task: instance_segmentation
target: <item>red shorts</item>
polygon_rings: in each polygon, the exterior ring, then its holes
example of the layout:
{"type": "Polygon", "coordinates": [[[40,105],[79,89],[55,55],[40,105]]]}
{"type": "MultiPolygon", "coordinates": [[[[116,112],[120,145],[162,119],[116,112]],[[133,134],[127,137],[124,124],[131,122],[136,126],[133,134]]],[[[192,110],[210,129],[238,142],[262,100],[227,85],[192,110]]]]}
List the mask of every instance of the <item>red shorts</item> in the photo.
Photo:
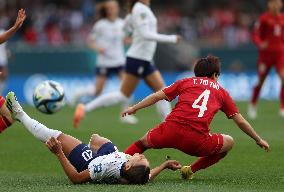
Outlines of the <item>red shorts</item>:
{"type": "Polygon", "coordinates": [[[166,148],[174,148],[184,152],[185,153],[192,156],[202,157],[211,155],[219,153],[223,145],[223,136],[220,134],[201,133],[185,125],[170,121],[166,121],[168,122],[164,122],[151,130],[147,134],[147,140],[151,148],[157,149],[166,148]]]}
{"type": "Polygon", "coordinates": [[[1,96],[0,97],[0,108],[4,105],[5,101],[5,98],[1,96]]]}
{"type": "Polygon", "coordinates": [[[284,53],[280,51],[278,52],[260,52],[259,55],[257,67],[259,77],[260,76],[266,76],[269,72],[272,67],[275,66],[275,68],[278,74],[280,74],[283,70],[284,72],[284,53]]]}

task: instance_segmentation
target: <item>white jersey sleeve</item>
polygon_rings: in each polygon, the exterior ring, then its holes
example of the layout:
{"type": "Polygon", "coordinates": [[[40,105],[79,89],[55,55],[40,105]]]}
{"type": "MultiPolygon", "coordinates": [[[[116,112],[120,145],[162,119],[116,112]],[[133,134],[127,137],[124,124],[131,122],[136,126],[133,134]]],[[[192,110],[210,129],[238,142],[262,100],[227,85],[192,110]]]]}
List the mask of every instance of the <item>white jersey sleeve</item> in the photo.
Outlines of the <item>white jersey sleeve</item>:
{"type": "Polygon", "coordinates": [[[100,156],[96,158],[89,163],[88,167],[90,174],[91,179],[96,183],[119,183],[121,178],[121,171],[123,164],[127,162],[130,157],[130,156],[121,152],[115,152],[107,155],[101,156],[100,156]]]}
{"type": "Polygon", "coordinates": [[[130,36],[133,32],[133,27],[131,23],[131,16],[129,13],[124,20],[124,25],[123,29],[125,34],[125,36],[130,36]]]}
{"type": "Polygon", "coordinates": [[[133,19],[135,22],[135,26],[137,31],[145,40],[161,42],[162,43],[176,43],[177,41],[177,36],[175,35],[165,35],[157,33],[157,31],[153,30],[151,30],[151,15],[146,13],[148,12],[142,9],[136,9],[138,10],[133,13],[133,19]]]}
{"type": "Polygon", "coordinates": [[[132,43],[127,53],[127,56],[130,57],[147,61],[152,62],[157,46],[157,42],[172,43],[177,43],[177,35],[164,35],[157,33],[157,19],[151,9],[147,6],[142,3],[138,2],[134,5],[132,12],[130,17],[129,15],[128,22],[128,26],[132,26],[133,32],[132,36],[133,40],[132,43]]]}
{"type": "MultiPolygon", "coordinates": [[[[0,66],[2,67],[7,65],[8,61],[8,56],[7,52],[6,43],[2,43],[1,45],[0,43],[0,66]]],[[[0,29],[0,34],[4,33],[5,31],[4,29],[0,29]]]]}

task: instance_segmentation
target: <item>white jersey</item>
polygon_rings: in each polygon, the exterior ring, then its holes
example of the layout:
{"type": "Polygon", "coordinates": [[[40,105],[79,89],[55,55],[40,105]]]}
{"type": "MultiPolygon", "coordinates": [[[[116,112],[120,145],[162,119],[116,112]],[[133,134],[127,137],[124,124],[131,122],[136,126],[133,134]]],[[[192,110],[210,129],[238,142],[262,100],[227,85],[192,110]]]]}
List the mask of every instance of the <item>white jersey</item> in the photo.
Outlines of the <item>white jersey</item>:
{"type": "Polygon", "coordinates": [[[126,163],[131,156],[121,152],[116,151],[110,154],[102,156],[97,157],[89,163],[88,167],[90,174],[91,179],[96,183],[119,183],[119,182],[121,178],[121,169],[123,164],[126,163]]]}
{"type": "Polygon", "coordinates": [[[132,10],[131,14],[126,17],[126,25],[128,25],[123,28],[128,30],[130,29],[134,30],[132,32],[133,41],[127,53],[127,56],[134,58],[152,62],[157,46],[157,42],[172,43],[177,43],[177,35],[163,35],[157,33],[157,19],[150,8],[143,3],[137,2],[134,6],[132,10]]]}
{"type": "Polygon", "coordinates": [[[124,22],[123,20],[119,18],[114,21],[111,21],[107,19],[102,19],[97,22],[94,26],[92,31],[90,35],[90,40],[95,40],[97,46],[101,48],[104,48],[106,52],[103,54],[97,54],[97,66],[100,67],[107,67],[105,68],[113,67],[117,67],[122,65],[125,64],[124,38],[124,32],[123,30],[124,22]]]}
{"type": "MultiPolygon", "coordinates": [[[[6,43],[2,43],[1,45],[0,43],[0,66],[6,66],[8,61],[7,49],[6,48],[6,43]]],[[[6,31],[2,29],[0,29],[0,34],[1,34],[6,31]]]]}

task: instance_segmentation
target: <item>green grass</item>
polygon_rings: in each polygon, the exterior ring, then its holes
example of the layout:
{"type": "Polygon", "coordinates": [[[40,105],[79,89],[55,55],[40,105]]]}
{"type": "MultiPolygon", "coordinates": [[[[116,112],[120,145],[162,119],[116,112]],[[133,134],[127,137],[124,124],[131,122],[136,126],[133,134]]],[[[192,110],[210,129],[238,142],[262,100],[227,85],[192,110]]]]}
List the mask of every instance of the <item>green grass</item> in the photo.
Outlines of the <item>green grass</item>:
{"type": "MultiPolygon", "coordinates": [[[[271,152],[267,153],[263,152],[258,146],[235,126],[232,121],[226,119],[222,113],[219,113],[211,126],[212,132],[226,133],[234,137],[236,145],[227,157],[216,165],[206,170],[201,171],[197,173],[192,181],[187,181],[181,180],[178,172],[165,171],[153,182],[143,186],[101,185],[94,185],[90,184],[73,186],[68,180],[56,159],[47,149],[43,144],[38,141],[31,135],[18,123],[9,128],[5,133],[0,135],[0,191],[32,191],[36,192],[43,191],[68,191],[68,192],[79,191],[178,191],[284,191],[284,119],[278,118],[278,104],[275,102],[261,102],[259,106],[259,118],[251,123],[255,128],[264,138],[268,140],[271,146],[271,152]]],[[[159,119],[154,109],[144,110],[138,113],[140,123],[134,126],[122,124],[118,121],[118,116],[119,108],[117,107],[99,110],[88,115],[88,116],[77,130],[72,129],[72,120],[73,110],[67,108],[55,115],[48,116],[38,113],[32,108],[26,106],[25,110],[36,119],[47,125],[48,127],[61,130],[78,138],[87,143],[92,133],[98,133],[111,139],[120,149],[124,149],[131,143],[147,132],[147,130],[159,123],[159,119]]],[[[164,160],[167,154],[185,164],[193,161],[197,158],[188,156],[176,150],[168,149],[163,150],[150,150],[145,153],[154,167],[164,160]]],[[[240,109],[244,114],[246,107],[246,103],[238,103],[240,109]]]]}

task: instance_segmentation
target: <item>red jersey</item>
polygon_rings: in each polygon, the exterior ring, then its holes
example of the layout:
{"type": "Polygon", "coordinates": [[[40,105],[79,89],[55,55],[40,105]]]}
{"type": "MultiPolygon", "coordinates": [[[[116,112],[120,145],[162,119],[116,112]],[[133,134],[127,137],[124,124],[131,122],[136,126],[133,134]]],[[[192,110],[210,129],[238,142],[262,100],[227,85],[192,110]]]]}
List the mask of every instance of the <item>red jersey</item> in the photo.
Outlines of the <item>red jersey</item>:
{"type": "Polygon", "coordinates": [[[259,49],[259,45],[263,42],[267,42],[269,46],[265,49],[259,51],[284,51],[284,33],[283,35],[284,27],[284,16],[283,14],[277,15],[272,15],[271,13],[267,12],[260,16],[258,22],[256,22],[254,29],[252,33],[252,39],[255,44],[259,49]]]}
{"type": "Polygon", "coordinates": [[[179,95],[178,101],[176,105],[172,111],[165,120],[168,121],[174,121],[183,124],[187,125],[192,128],[200,132],[204,133],[208,133],[210,130],[209,126],[213,118],[218,111],[219,110],[223,111],[227,116],[229,118],[233,116],[239,112],[234,102],[226,90],[221,87],[218,83],[211,79],[204,77],[203,78],[197,77],[192,78],[188,78],[180,80],[168,87],[162,90],[167,95],[168,101],[172,101],[174,99],[179,95]]]}

